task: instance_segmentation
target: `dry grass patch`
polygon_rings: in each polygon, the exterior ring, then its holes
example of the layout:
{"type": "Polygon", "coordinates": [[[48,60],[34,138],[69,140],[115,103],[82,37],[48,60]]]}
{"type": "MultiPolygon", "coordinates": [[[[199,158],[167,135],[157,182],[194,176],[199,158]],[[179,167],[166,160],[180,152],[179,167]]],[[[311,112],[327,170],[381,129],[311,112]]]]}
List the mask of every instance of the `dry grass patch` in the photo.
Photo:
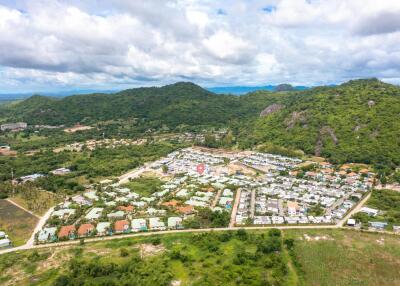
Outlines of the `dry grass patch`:
{"type": "Polygon", "coordinates": [[[4,230],[8,234],[15,247],[23,244],[30,238],[32,231],[33,231],[38,220],[36,217],[20,208],[5,200],[0,200],[0,230],[4,230]]]}

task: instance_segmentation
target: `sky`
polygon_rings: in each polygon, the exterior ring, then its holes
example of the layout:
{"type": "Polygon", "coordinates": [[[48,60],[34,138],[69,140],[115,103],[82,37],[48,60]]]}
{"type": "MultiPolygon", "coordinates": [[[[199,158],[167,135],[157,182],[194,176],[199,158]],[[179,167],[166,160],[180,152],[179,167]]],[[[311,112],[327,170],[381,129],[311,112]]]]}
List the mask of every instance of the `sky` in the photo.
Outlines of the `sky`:
{"type": "Polygon", "coordinates": [[[252,86],[285,83],[308,86],[341,83],[350,79],[376,77],[389,83],[400,84],[400,0],[392,0],[236,0],[63,0],[0,0],[0,93],[8,93],[89,89],[120,89],[142,86],[156,86],[181,81],[191,81],[206,87],[217,86],[252,86]]]}

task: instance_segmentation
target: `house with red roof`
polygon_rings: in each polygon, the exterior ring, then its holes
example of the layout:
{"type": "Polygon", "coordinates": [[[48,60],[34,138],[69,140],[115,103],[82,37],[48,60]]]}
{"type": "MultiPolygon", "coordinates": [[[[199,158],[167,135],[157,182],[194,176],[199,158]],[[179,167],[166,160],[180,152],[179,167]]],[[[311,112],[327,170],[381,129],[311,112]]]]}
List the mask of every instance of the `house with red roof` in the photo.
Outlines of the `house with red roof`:
{"type": "Polygon", "coordinates": [[[130,225],[128,220],[119,220],[115,222],[114,229],[115,233],[126,233],[130,231],[130,225]]]}
{"type": "Polygon", "coordinates": [[[91,224],[82,224],[78,229],[78,231],[77,232],[79,237],[83,237],[88,236],[94,231],[95,227],[91,224]]]}
{"type": "Polygon", "coordinates": [[[68,225],[66,226],[62,226],[58,234],[58,238],[61,239],[67,238],[70,239],[74,239],[75,237],[76,229],[74,225],[68,225]]]}

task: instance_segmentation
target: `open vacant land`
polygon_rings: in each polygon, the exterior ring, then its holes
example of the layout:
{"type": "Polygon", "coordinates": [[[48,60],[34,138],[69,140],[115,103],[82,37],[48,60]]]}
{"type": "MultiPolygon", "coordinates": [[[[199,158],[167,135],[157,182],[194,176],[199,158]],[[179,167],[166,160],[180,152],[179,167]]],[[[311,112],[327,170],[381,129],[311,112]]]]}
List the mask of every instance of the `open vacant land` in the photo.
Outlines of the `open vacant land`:
{"type": "Polygon", "coordinates": [[[53,193],[41,190],[33,189],[33,188],[28,191],[22,192],[10,198],[14,202],[37,215],[41,216],[41,215],[45,214],[48,209],[53,206],[62,201],[62,195],[58,195],[53,193]]]}
{"type": "Polygon", "coordinates": [[[4,230],[9,236],[14,246],[22,245],[24,243],[28,240],[38,220],[36,217],[9,202],[5,200],[0,200],[0,230],[4,230]]]}
{"type": "Polygon", "coordinates": [[[398,237],[390,235],[365,233],[347,230],[286,230],[254,231],[234,230],[234,231],[191,234],[173,234],[121,239],[60,247],[23,251],[0,256],[0,284],[9,285],[69,285],[75,282],[83,283],[87,282],[104,285],[121,285],[128,278],[131,285],[310,285],[400,285],[398,270],[400,266],[400,241],[398,237]]]}
{"type": "Polygon", "coordinates": [[[280,231],[275,230],[262,232],[248,232],[241,231],[214,233],[170,235],[92,243],[79,246],[70,246],[63,248],[47,249],[21,252],[0,256],[0,280],[6,285],[54,285],[74,285],[79,281],[79,285],[256,285],[285,285],[287,281],[286,276],[290,271],[286,265],[283,245],[280,231]]]}
{"type": "Polygon", "coordinates": [[[295,239],[294,255],[295,259],[298,263],[298,272],[302,276],[306,285],[318,285],[320,286],[329,285],[400,285],[400,278],[399,274],[400,264],[400,240],[398,236],[386,235],[353,231],[337,230],[313,230],[301,231],[289,230],[285,232],[285,237],[290,237],[295,239]]]}

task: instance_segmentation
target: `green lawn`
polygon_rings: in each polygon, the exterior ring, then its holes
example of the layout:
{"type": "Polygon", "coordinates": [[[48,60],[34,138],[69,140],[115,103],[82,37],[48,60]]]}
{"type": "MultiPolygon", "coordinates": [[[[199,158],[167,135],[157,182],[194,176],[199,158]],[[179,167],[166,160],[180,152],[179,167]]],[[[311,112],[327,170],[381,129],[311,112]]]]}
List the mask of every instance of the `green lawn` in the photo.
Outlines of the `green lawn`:
{"type": "Polygon", "coordinates": [[[122,186],[128,188],[142,196],[150,196],[155,192],[159,191],[161,186],[164,185],[162,181],[156,177],[141,177],[134,179],[128,183],[122,186]]]}

